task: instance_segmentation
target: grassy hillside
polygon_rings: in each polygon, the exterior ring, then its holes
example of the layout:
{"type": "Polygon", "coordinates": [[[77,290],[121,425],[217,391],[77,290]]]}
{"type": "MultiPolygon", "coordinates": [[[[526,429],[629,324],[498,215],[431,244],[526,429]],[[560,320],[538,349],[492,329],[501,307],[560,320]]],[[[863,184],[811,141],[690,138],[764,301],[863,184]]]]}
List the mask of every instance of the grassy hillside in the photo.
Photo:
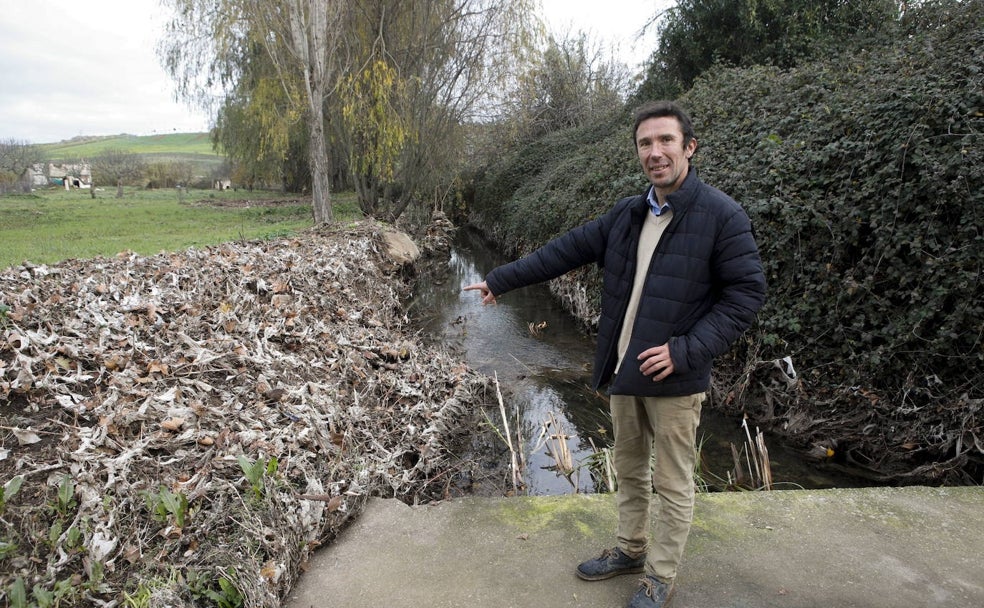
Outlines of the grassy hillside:
{"type": "Polygon", "coordinates": [[[95,137],[79,137],[56,143],[40,144],[49,160],[54,163],[76,163],[83,160],[91,162],[109,150],[138,154],[147,165],[161,164],[165,165],[188,164],[192,166],[193,176],[215,176],[226,157],[214,151],[208,133],[174,133],[160,135],[138,136],[125,134],[95,137]]]}
{"type": "Polygon", "coordinates": [[[162,135],[139,136],[124,134],[100,137],[79,137],[56,143],[41,144],[41,148],[47,153],[52,160],[75,160],[79,158],[90,158],[99,154],[106,149],[118,149],[142,155],[146,154],[160,156],[204,156],[215,157],[216,153],[213,149],[208,133],[175,133],[162,135]]]}

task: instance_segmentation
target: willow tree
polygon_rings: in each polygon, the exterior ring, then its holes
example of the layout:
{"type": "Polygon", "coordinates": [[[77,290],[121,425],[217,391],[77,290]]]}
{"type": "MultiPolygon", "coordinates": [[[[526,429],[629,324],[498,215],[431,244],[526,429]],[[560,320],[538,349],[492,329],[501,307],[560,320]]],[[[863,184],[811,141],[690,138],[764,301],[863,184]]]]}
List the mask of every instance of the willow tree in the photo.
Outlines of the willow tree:
{"type": "Polygon", "coordinates": [[[349,166],[364,212],[380,219],[395,220],[408,205],[438,199],[449,189],[463,152],[462,124],[493,113],[489,108],[529,41],[530,23],[535,17],[535,0],[164,0],[174,12],[161,53],[182,97],[208,103],[217,98],[227,111],[260,111],[248,121],[227,120],[220,126],[250,125],[258,128],[257,140],[271,143],[260,152],[278,151],[283,159],[292,140],[277,136],[290,130],[290,120],[295,114],[305,123],[316,221],[330,221],[329,189],[332,166],[349,166]],[[260,74],[267,74],[266,61],[292,111],[279,111],[260,74]],[[343,158],[331,158],[333,146],[343,151],[343,158]],[[328,127],[334,139],[327,142],[328,127]]]}
{"type": "Polygon", "coordinates": [[[404,147],[414,135],[393,103],[403,95],[406,85],[398,76],[392,65],[378,58],[360,72],[352,73],[345,79],[342,89],[344,101],[340,109],[348,144],[347,148],[360,208],[367,215],[392,220],[397,218],[407,206],[409,199],[393,200],[392,187],[395,181],[399,160],[404,147]]]}
{"type": "MultiPolygon", "coordinates": [[[[350,5],[344,0],[161,0],[173,10],[167,28],[167,35],[159,48],[165,64],[178,86],[178,94],[211,110],[218,89],[220,99],[234,89],[250,65],[250,56],[259,49],[265,52],[289,104],[302,115],[308,132],[314,218],[316,223],[329,223],[333,220],[330,199],[331,168],[325,131],[325,108],[336,87],[339,74],[345,71],[343,58],[339,53],[343,16],[350,5]]],[[[280,140],[283,146],[279,153],[286,155],[286,141],[280,140]]]]}
{"type": "Polygon", "coordinates": [[[348,153],[350,167],[362,210],[370,216],[393,221],[411,206],[426,210],[430,206],[439,206],[451,193],[465,153],[464,125],[495,115],[492,106],[533,42],[535,8],[533,0],[352,0],[345,28],[346,55],[353,59],[352,69],[341,82],[333,111],[338,113],[334,133],[348,153]]]}
{"type": "Polygon", "coordinates": [[[297,95],[299,81],[287,83],[277,75],[265,51],[258,50],[252,54],[249,65],[232,90],[226,94],[216,114],[211,136],[214,145],[226,154],[230,162],[232,180],[251,189],[254,185],[279,183],[286,191],[300,192],[310,188],[311,181],[308,163],[306,126],[303,119],[304,115],[290,100],[297,95]],[[298,141],[303,142],[302,157],[298,163],[297,154],[298,141]],[[292,91],[294,95],[289,95],[284,91],[292,91]]]}

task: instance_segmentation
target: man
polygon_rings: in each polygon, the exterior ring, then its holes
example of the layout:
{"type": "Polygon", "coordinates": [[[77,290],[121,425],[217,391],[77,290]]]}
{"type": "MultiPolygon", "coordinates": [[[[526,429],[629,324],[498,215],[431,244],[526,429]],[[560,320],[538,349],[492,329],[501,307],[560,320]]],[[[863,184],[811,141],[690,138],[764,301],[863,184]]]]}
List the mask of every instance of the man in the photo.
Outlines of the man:
{"type": "Polygon", "coordinates": [[[557,238],[522,259],[493,269],[483,281],[463,288],[480,292],[485,305],[512,289],[552,279],[587,263],[597,263],[603,270],[602,309],[599,323],[593,382],[595,389],[607,383],[614,430],[614,464],[617,476],[618,546],[578,565],[577,576],[588,581],[603,580],[620,574],[645,573],[641,587],[628,603],[629,608],[664,607],[671,600],[674,580],[691,526],[695,493],[693,478],[696,456],[696,430],[714,356],[723,355],[752,323],[765,298],[765,280],[750,221],[740,206],[724,193],[703,183],[689,163],[698,146],[689,116],[675,102],[653,102],[638,109],[633,132],[638,158],[651,184],[644,194],[622,199],[607,213],[557,238]],[[655,486],[659,507],[650,543],[650,500],[655,486]]]}

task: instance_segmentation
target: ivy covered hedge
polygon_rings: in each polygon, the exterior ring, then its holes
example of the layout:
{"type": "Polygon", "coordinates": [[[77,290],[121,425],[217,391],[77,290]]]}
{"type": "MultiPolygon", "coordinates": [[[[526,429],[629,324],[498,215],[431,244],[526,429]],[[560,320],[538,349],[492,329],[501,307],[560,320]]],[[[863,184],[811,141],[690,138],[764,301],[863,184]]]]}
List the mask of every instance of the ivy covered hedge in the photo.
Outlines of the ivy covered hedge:
{"type": "MultiPolygon", "coordinates": [[[[714,69],[702,76],[681,101],[694,117],[700,147],[694,160],[704,179],[740,200],[753,220],[769,281],[769,299],[747,344],[747,375],[723,383],[735,389],[727,401],[804,444],[824,444],[848,461],[886,479],[909,481],[980,479],[984,455],[984,293],[980,284],[984,259],[984,37],[984,2],[954,2],[890,43],[785,70],[773,68],[714,69]],[[768,362],[790,356],[799,373],[795,383],[770,382],[768,362]]],[[[478,184],[473,216],[518,255],[609,208],[617,198],[641,191],[645,184],[630,144],[631,121],[626,115],[594,128],[554,134],[521,151],[503,155],[478,184]]],[[[597,294],[596,273],[584,272],[575,276],[597,294]]],[[[560,293],[578,293],[578,288],[558,287],[560,293]]]]}

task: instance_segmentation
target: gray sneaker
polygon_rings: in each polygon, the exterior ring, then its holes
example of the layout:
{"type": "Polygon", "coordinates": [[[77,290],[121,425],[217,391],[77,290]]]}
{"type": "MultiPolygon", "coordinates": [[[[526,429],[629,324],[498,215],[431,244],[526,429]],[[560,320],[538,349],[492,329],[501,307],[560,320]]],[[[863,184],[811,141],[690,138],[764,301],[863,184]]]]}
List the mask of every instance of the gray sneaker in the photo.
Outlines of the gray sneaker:
{"type": "Polygon", "coordinates": [[[664,583],[651,576],[647,575],[645,578],[641,579],[642,586],[632,598],[626,608],[663,608],[669,605],[675,591],[673,583],[664,583]]]}
{"type": "Polygon", "coordinates": [[[577,566],[577,576],[583,580],[592,581],[604,580],[619,575],[641,573],[645,571],[646,554],[635,558],[630,557],[617,547],[612,549],[607,549],[597,558],[583,562],[577,566]]]}

